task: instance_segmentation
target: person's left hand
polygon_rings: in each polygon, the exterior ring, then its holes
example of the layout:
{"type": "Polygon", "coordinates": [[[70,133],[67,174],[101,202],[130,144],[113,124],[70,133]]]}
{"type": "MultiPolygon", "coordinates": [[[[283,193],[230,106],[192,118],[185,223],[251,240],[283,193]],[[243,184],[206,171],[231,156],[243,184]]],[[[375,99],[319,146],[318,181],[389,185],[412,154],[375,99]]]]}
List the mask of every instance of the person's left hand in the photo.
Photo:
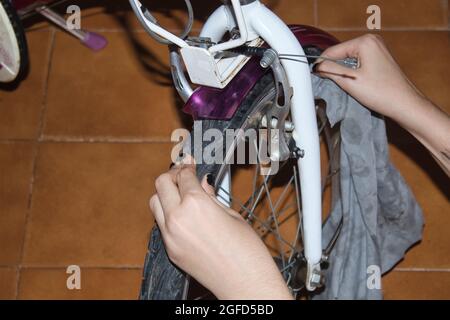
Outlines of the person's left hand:
{"type": "Polygon", "coordinates": [[[237,212],[225,207],[215,198],[214,189],[207,182],[206,176],[200,184],[195,173],[195,166],[191,157],[187,156],[183,165],[173,167],[169,172],[162,175],[155,182],[157,193],[150,199],[150,205],[162,234],[163,239],[168,255],[172,262],[192,276],[200,283],[208,289],[219,299],[293,299],[274,261],[265,245],[251,227],[237,212]]]}

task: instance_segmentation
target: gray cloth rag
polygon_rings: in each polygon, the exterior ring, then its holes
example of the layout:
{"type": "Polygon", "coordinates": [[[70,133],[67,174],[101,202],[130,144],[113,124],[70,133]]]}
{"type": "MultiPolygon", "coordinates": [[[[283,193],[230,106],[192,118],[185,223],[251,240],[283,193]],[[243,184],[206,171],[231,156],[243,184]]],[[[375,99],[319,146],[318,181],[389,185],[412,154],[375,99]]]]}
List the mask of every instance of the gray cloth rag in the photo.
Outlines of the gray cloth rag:
{"type": "Polygon", "coordinates": [[[421,240],[424,222],[422,212],[411,191],[400,174],[390,162],[385,124],[381,117],[374,115],[336,85],[334,82],[311,75],[315,96],[327,101],[327,115],[332,126],[340,122],[341,129],[340,176],[341,198],[340,203],[334,207],[324,227],[323,241],[324,247],[328,244],[343,216],[343,226],[330,258],[329,268],[325,272],[326,279],[324,290],[313,297],[315,299],[383,299],[382,289],[379,285],[381,279],[374,278],[390,270],[403,258],[405,253],[412,245],[421,240]]]}

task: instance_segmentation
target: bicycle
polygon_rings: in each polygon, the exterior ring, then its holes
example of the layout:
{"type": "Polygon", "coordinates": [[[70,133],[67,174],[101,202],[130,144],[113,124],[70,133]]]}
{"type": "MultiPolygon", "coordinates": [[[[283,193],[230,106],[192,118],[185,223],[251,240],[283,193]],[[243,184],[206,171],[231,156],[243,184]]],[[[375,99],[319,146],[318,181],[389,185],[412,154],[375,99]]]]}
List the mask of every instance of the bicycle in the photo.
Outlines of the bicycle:
{"type": "MultiPolygon", "coordinates": [[[[239,145],[245,143],[245,137],[238,135],[232,144],[224,148],[225,160],[222,164],[197,164],[197,174],[199,178],[212,173],[218,199],[243,214],[269,246],[275,243],[278,250],[270,248],[284,278],[295,296],[304,291],[312,292],[323,285],[323,270],[341,228],[342,221],[331,240],[322,251],[322,195],[329,186],[332,192],[330,208],[339,204],[339,156],[340,136],[338,127],[331,128],[327,120],[324,103],[315,104],[310,77],[310,68],[326,48],[338,43],[337,39],[322,31],[312,27],[298,25],[289,27],[258,0],[224,0],[222,6],[215,10],[205,23],[198,37],[188,37],[192,27],[193,10],[189,0],[185,0],[188,10],[189,20],[182,34],[177,36],[162,28],[139,0],[129,0],[133,11],[147,32],[158,41],[170,47],[171,70],[175,87],[186,105],[183,110],[199,121],[203,130],[218,129],[225,138],[227,129],[261,129],[266,131],[271,139],[276,139],[279,147],[269,155],[272,161],[279,161],[281,170],[277,174],[264,176],[261,183],[261,162],[255,163],[250,194],[245,200],[239,200],[237,195],[232,194],[233,187],[232,180],[239,168],[232,160],[239,145]],[[320,135],[327,146],[322,158],[326,163],[326,173],[321,175],[320,135]],[[283,215],[295,219],[295,227],[287,228],[279,220],[283,215]],[[296,202],[284,207],[286,199],[294,197],[296,202]],[[289,208],[294,209],[294,215],[286,215],[289,208]],[[271,198],[276,192],[279,196],[276,202],[271,198]],[[272,130],[278,130],[280,134],[272,136],[272,130]],[[200,86],[194,90],[189,82],[200,86]],[[190,79],[185,76],[185,67],[190,79]]],[[[197,289],[192,289],[192,279],[172,265],[166,254],[159,230],[156,226],[153,231],[145,261],[140,299],[173,299],[206,298],[208,293],[199,294],[197,289]]],[[[337,62],[357,69],[357,62],[352,58],[337,62]]],[[[205,148],[204,141],[199,145],[191,142],[188,147],[193,155],[197,148],[205,148]]],[[[260,153],[261,144],[254,143],[254,152],[260,153]]]]}

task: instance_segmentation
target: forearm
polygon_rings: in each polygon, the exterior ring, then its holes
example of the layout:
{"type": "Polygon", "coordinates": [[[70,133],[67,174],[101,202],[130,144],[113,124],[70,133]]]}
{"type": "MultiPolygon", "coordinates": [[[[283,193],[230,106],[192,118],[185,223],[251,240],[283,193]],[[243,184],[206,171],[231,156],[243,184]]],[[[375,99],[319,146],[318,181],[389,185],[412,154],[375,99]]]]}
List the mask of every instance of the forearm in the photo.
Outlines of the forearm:
{"type": "Polygon", "coordinates": [[[431,153],[448,175],[450,168],[450,117],[424,97],[402,71],[379,36],[369,34],[337,45],[327,49],[322,55],[327,58],[342,59],[348,57],[358,57],[361,67],[353,70],[327,60],[323,61],[317,69],[319,74],[334,81],[363,105],[374,111],[393,119],[418,139],[431,153]]]}
{"type": "Polygon", "coordinates": [[[262,283],[253,284],[249,285],[242,285],[242,284],[235,286],[229,290],[222,290],[222,294],[215,295],[221,300],[293,300],[294,298],[290,293],[284,281],[275,281],[264,279],[262,283]]]}
{"type": "MultiPolygon", "coordinates": [[[[208,259],[218,274],[228,275],[223,279],[217,282],[217,275],[211,275],[211,279],[202,278],[205,280],[202,284],[213,292],[218,299],[223,300],[292,300],[293,297],[275,262],[267,249],[260,240],[253,234],[251,238],[259,240],[249,247],[246,243],[240,243],[238,247],[227,249],[235,253],[230,255],[225,249],[220,250],[213,256],[208,259]],[[246,252],[245,256],[240,255],[239,252],[246,252]],[[249,248],[251,250],[241,251],[245,248],[249,248]],[[248,268],[249,264],[252,267],[248,268]]],[[[193,272],[195,277],[196,270],[193,272]]],[[[255,231],[251,230],[252,234],[255,231]]]]}
{"type": "Polygon", "coordinates": [[[446,113],[437,107],[432,102],[421,96],[417,96],[402,107],[398,108],[396,113],[391,115],[391,118],[397,122],[408,131],[427,148],[448,176],[450,172],[450,118],[446,113]]]}

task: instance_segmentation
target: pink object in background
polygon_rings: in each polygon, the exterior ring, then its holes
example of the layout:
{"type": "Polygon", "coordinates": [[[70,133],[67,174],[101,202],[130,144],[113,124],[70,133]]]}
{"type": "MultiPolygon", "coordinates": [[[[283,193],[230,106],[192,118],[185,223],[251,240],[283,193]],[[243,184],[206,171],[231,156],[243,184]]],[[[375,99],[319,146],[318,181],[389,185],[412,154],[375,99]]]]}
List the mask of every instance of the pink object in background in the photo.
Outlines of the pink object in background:
{"type": "Polygon", "coordinates": [[[98,51],[103,49],[108,43],[107,39],[104,37],[96,33],[92,32],[85,32],[84,38],[80,40],[82,43],[89,48],[94,51],[98,51]]]}
{"type": "Polygon", "coordinates": [[[87,47],[94,51],[98,51],[104,48],[107,44],[107,40],[102,36],[96,33],[91,32],[78,29],[72,29],[67,26],[66,21],[63,17],[46,6],[42,6],[36,9],[36,11],[67,32],[76,37],[87,47]]]}

